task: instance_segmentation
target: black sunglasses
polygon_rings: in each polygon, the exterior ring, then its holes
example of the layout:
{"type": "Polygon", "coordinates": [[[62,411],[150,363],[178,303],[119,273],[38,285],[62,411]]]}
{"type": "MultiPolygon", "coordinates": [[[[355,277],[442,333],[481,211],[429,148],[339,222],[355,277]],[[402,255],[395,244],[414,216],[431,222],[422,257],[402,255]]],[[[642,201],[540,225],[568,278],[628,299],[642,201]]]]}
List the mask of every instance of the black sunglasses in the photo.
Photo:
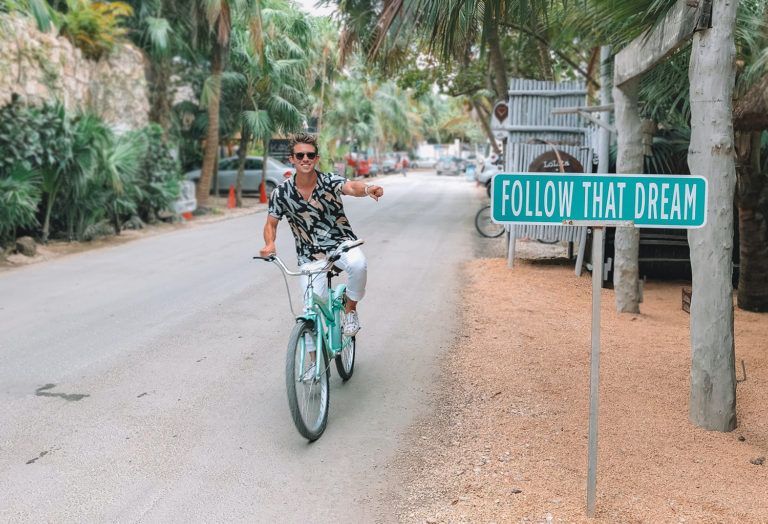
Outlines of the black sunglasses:
{"type": "Polygon", "coordinates": [[[293,156],[298,160],[303,160],[305,156],[305,154],[308,159],[312,160],[316,158],[317,154],[316,152],[306,152],[308,153],[301,152],[297,152],[299,153],[294,153],[293,156]]]}

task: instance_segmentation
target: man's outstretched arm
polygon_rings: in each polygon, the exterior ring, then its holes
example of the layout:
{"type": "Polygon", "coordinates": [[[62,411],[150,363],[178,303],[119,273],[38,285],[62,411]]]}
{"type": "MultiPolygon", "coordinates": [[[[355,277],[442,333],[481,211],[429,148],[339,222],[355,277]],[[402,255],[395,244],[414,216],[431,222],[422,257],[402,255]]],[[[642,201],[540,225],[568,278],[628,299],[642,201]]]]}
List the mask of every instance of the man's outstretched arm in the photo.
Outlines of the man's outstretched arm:
{"type": "Polygon", "coordinates": [[[279,222],[279,220],[271,215],[267,215],[267,219],[264,228],[263,233],[265,245],[260,251],[260,256],[265,257],[270,255],[276,253],[275,241],[277,229],[279,222]]]}
{"type": "Polygon", "coordinates": [[[385,193],[381,186],[371,184],[367,184],[361,181],[347,181],[342,188],[342,193],[349,196],[362,197],[369,196],[377,201],[385,193]]]}

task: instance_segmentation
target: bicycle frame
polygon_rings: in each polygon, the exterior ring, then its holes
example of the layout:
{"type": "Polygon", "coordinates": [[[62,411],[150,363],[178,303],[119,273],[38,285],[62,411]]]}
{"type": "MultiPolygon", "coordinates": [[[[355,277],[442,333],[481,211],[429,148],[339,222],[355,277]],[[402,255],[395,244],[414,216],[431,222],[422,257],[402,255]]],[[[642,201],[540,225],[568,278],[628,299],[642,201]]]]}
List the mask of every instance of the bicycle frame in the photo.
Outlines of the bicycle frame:
{"type": "MultiPolygon", "coordinates": [[[[315,293],[313,285],[314,278],[310,274],[308,287],[305,293],[305,303],[303,313],[297,316],[297,320],[302,319],[309,321],[316,327],[315,351],[325,351],[329,362],[342,351],[343,347],[341,323],[341,314],[344,309],[344,296],[346,287],[343,283],[331,289],[330,277],[328,284],[329,297],[327,301],[315,293]]],[[[307,353],[304,340],[302,338],[300,366],[303,370],[307,353]]],[[[319,365],[315,365],[315,372],[317,378],[322,371],[319,365]]],[[[317,273],[317,277],[323,273],[317,273]]]]}

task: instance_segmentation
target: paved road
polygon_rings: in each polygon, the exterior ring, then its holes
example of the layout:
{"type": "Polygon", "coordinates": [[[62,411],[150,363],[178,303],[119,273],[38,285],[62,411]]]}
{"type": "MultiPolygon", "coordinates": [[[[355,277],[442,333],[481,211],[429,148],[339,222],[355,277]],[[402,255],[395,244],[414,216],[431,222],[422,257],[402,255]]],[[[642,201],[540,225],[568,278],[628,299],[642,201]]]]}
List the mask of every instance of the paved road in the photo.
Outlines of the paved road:
{"type": "MultiPolygon", "coordinates": [[[[308,445],[296,432],[289,418],[283,380],[285,347],[292,324],[282,279],[275,267],[249,259],[259,248],[264,213],[173,232],[0,274],[0,521],[251,522],[390,521],[392,511],[380,504],[377,494],[392,477],[384,468],[412,420],[423,411],[438,360],[450,343],[460,263],[473,255],[473,217],[479,193],[466,180],[413,172],[407,178],[389,177],[382,180],[388,194],[378,204],[369,199],[348,199],[348,215],[357,234],[365,240],[369,266],[369,295],[360,305],[362,325],[355,376],[344,386],[333,371],[329,428],[318,442],[308,445]]],[[[280,224],[278,250],[295,260],[291,235],[286,224],[280,224]]]]}

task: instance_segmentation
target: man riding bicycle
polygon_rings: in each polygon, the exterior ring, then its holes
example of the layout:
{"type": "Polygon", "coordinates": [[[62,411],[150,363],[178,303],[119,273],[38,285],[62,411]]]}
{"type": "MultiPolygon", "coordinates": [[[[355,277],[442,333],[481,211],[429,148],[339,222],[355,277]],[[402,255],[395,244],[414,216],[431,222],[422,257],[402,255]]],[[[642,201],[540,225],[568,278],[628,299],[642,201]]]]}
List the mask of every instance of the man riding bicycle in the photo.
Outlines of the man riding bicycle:
{"type": "MultiPolygon", "coordinates": [[[[380,186],[349,180],[332,173],[323,173],[316,170],[319,157],[316,136],[299,132],[291,140],[291,155],[289,159],[296,169],[296,174],[279,185],[270,195],[268,214],[263,234],[265,244],[259,255],[265,257],[276,253],[275,241],[278,224],[283,217],[287,218],[294,237],[300,270],[318,269],[325,265],[325,256],[345,241],[357,239],[345,214],[341,195],[361,197],[369,196],[378,201],[384,191],[380,186]]],[[[353,336],[361,329],[356,310],[357,304],[364,296],[367,277],[367,261],[361,249],[356,247],[343,254],[334,264],[348,273],[345,308],[344,335],[353,336]]],[[[323,275],[316,275],[312,283],[316,292],[324,298],[327,294],[327,284],[323,275]]],[[[309,285],[309,277],[302,276],[302,291],[306,292],[309,285]]]]}

